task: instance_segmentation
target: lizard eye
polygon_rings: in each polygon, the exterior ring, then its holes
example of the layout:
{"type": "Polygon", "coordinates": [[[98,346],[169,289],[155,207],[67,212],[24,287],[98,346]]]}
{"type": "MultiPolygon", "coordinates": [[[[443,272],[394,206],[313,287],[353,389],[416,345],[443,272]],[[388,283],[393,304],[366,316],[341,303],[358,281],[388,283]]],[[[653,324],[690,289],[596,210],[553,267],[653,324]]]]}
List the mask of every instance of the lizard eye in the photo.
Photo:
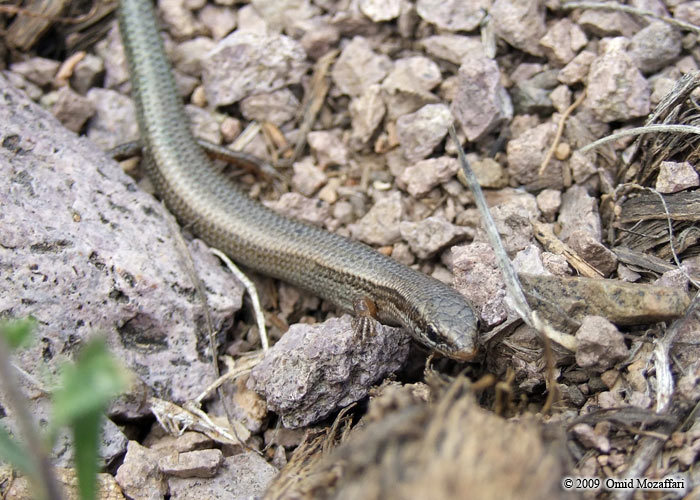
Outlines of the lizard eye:
{"type": "Polygon", "coordinates": [[[429,340],[433,343],[435,344],[439,344],[441,343],[440,336],[437,331],[437,330],[433,325],[429,324],[428,324],[425,330],[425,334],[428,339],[429,340]]]}

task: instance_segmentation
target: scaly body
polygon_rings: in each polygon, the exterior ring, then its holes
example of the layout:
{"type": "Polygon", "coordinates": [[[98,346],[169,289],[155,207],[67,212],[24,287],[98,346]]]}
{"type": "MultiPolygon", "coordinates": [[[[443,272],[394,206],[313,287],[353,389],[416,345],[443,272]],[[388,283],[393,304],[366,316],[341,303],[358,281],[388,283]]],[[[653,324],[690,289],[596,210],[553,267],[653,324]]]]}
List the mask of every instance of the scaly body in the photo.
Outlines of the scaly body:
{"type": "Polygon", "coordinates": [[[475,354],[477,325],[475,315],[467,301],[457,292],[443,283],[403,265],[362,244],[309,225],[283,217],[251,199],[227,177],[219,172],[193,138],[157,29],[151,0],[121,0],[119,12],[119,24],[130,67],[133,96],[136,106],[148,174],[165,203],[181,222],[209,244],[222,250],[237,262],[257,271],[301,287],[351,312],[357,300],[369,299],[377,306],[377,319],[385,323],[405,326],[422,343],[455,359],[469,359],[475,354]]]}

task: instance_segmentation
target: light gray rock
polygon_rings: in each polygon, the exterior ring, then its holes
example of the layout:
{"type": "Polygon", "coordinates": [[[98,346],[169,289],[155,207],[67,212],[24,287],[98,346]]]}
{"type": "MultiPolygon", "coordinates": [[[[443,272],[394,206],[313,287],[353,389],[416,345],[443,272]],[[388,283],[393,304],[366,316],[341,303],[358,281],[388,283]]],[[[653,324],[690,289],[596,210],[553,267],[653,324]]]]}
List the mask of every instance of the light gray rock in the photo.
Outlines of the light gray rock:
{"type": "Polygon", "coordinates": [[[337,129],[335,130],[325,130],[308,132],[307,139],[309,146],[316,157],[320,167],[324,167],[334,165],[346,165],[348,161],[349,153],[348,149],[342,138],[342,130],[337,129]]]}
{"type": "Polygon", "coordinates": [[[618,264],[616,271],[617,278],[623,281],[632,283],[640,280],[642,276],[628,267],[622,264],[618,264]]]}
{"type": "Polygon", "coordinates": [[[328,204],[319,200],[309,198],[297,193],[285,193],[276,201],[263,201],[264,205],[288,217],[299,220],[318,226],[326,226],[330,219],[330,208],[328,204]]]}
{"type": "Polygon", "coordinates": [[[577,365],[583,368],[587,368],[599,372],[603,372],[628,357],[629,351],[624,341],[624,337],[615,326],[606,319],[598,316],[585,316],[575,336],[577,341],[576,360],[577,365]]]}
{"type": "Polygon", "coordinates": [[[179,453],[173,453],[163,456],[158,459],[158,467],[164,475],[182,478],[210,478],[215,476],[224,460],[222,452],[218,449],[208,449],[204,450],[197,450],[179,453]]]}
{"type": "Polygon", "coordinates": [[[541,175],[539,171],[543,160],[556,134],[557,126],[554,122],[546,122],[523,132],[508,142],[506,149],[508,164],[508,172],[511,178],[515,180],[518,185],[530,185],[534,187],[555,189],[559,190],[563,188],[563,182],[562,170],[564,165],[562,161],[552,158],[541,175]]]}
{"type": "Polygon", "coordinates": [[[578,51],[585,46],[588,40],[582,29],[568,18],[563,18],[554,22],[548,29],[546,34],[541,38],[539,42],[542,47],[545,54],[552,63],[559,65],[564,65],[569,63],[575,56],[578,51]]]}
{"type": "Polygon", "coordinates": [[[289,37],[279,34],[254,32],[239,29],[218,42],[216,46],[202,63],[203,69],[202,79],[209,103],[215,107],[234,103],[251,94],[269,92],[279,89],[289,84],[299,83],[309,67],[304,50],[298,42],[289,37]]]}
{"type": "Polygon", "coordinates": [[[395,119],[403,115],[414,112],[425,105],[439,102],[439,98],[429,91],[436,87],[442,80],[440,69],[434,61],[422,56],[415,56],[397,60],[392,70],[382,82],[383,98],[387,108],[387,112],[390,119],[395,119]]]}
{"type": "MultiPolygon", "coordinates": [[[[108,418],[102,421],[98,445],[98,460],[100,467],[106,467],[112,464],[116,458],[122,457],[126,450],[129,441],[118,426],[108,418]]],[[[21,379],[20,380],[23,392],[27,398],[29,409],[36,423],[44,430],[47,425],[53,418],[53,408],[45,394],[40,392],[36,386],[21,379]]],[[[69,428],[60,429],[54,441],[50,456],[53,465],[57,467],[74,467],[75,459],[73,444],[73,435],[69,428]]],[[[0,419],[0,424],[14,436],[21,436],[14,416],[6,407],[8,414],[0,419]]]]}
{"type": "Polygon", "coordinates": [[[340,37],[339,30],[334,26],[330,25],[327,18],[319,16],[312,19],[307,29],[301,37],[300,42],[309,57],[313,59],[317,59],[324,55],[336,45],[340,37]]]}
{"type": "Polygon", "coordinates": [[[349,202],[344,200],[340,200],[333,204],[333,218],[343,224],[347,224],[354,220],[354,212],[353,205],[349,202]]]}
{"type": "Polygon", "coordinates": [[[700,25],[700,2],[696,1],[691,1],[687,2],[678,2],[674,10],[674,18],[678,20],[688,22],[696,25],[700,25]]]}
{"type": "Polygon", "coordinates": [[[565,257],[561,255],[548,252],[543,252],[542,257],[543,265],[548,272],[556,276],[566,276],[571,274],[571,270],[565,257]]]}
{"type": "Polygon", "coordinates": [[[584,186],[574,185],[563,194],[558,221],[562,225],[562,230],[558,237],[565,242],[573,232],[579,230],[585,230],[590,234],[598,241],[602,241],[602,228],[596,199],[590,196],[587,192],[584,186]]]}
{"type": "Polygon", "coordinates": [[[188,478],[182,478],[172,477],[167,480],[171,500],[198,500],[206,498],[224,500],[249,500],[255,498],[261,498],[269,484],[279,471],[258,454],[252,451],[227,457],[224,461],[216,477],[212,479],[188,478]]]}
{"type": "Polygon", "coordinates": [[[598,167],[596,163],[596,155],[589,152],[582,153],[578,150],[573,152],[569,160],[569,164],[574,181],[578,184],[583,184],[589,178],[598,173],[598,167]]]}
{"type": "Polygon", "coordinates": [[[393,192],[377,201],[374,205],[357,223],[349,225],[348,228],[353,238],[372,245],[387,245],[392,244],[398,241],[400,237],[399,224],[404,214],[404,205],[399,192],[393,192]]]}
{"type": "Polygon", "coordinates": [[[392,66],[391,60],[385,55],[376,53],[364,37],[356,36],[343,49],[332,69],[331,74],[333,81],[340,91],[351,96],[359,96],[370,86],[383,80],[392,66]]]}
{"type": "Polygon", "coordinates": [[[417,161],[429,156],[435,148],[444,138],[453,120],[449,107],[444,104],[428,104],[417,111],[400,117],[396,122],[397,132],[404,156],[409,161],[417,161]]]}
{"type": "Polygon", "coordinates": [[[18,73],[31,82],[40,87],[45,87],[51,84],[59,67],[59,62],[55,60],[38,57],[34,57],[27,60],[11,64],[9,68],[12,72],[18,73]]]}
{"type": "Polygon", "coordinates": [[[602,273],[604,277],[610,276],[617,268],[618,260],[616,255],[593,236],[585,230],[577,230],[570,234],[567,240],[567,244],[582,258],[602,273]]]}
{"type": "Polygon", "coordinates": [[[273,92],[257,94],[244,98],[240,104],[241,114],[248,120],[256,120],[260,122],[269,122],[279,126],[295,117],[300,105],[299,100],[287,87],[273,92]]]}
{"type": "Polygon", "coordinates": [[[403,242],[399,242],[393,246],[391,257],[401,263],[408,266],[414,264],[415,260],[415,256],[411,253],[409,245],[403,242]]]}
{"type": "Polygon", "coordinates": [[[91,88],[95,86],[104,73],[104,62],[100,57],[88,53],[74,67],[70,80],[71,87],[77,92],[84,95],[91,88]]]}
{"type": "Polygon", "coordinates": [[[352,327],[352,319],[348,314],[338,318],[333,318],[316,325],[294,324],[285,334],[267,353],[264,358],[251,372],[248,385],[266,399],[269,409],[278,414],[286,427],[301,427],[317,421],[342,408],[366,396],[370,388],[386,376],[400,369],[408,356],[410,337],[404,330],[376,324],[375,332],[362,338],[352,327]]]}
{"type": "Polygon", "coordinates": [[[563,68],[561,70],[558,75],[558,80],[567,85],[572,85],[585,79],[587,75],[591,64],[596,57],[596,54],[591,51],[585,50],[581,52],[563,68]]]}
{"type": "Polygon", "coordinates": [[[621,36],[630,37],[639,31],[641,27],[631,15],[620,11],[589,9],[583,11],[578,22],[585,30],[599,37],[608,37],[621,36]]]}
{"type": "Polygon", "coordinates": [[[510,91],[516,115],[537,114],[547,115],[551,113],[553,105],[550,95],[552,91],[558,84],[557,78],[558,70],[550,70],[540,72],[528,79],[517,83],[510,91]]]}
{"type": "Polygon", "coordinates": [[[281,446],[288,449],[292,449],[300,445],[306,439],[307,429],[302,428],[300,429],[289,429],[282,427],[268,428],[264,433],[264,440],[266,445],[274,445],[281,446]]]}
{"type": "Polygon", "coordinates": [[[121,89],[123,90],[129,86],[129,72],[124,49],[116,21],[115,21],[109,31],[106,38],[99,41],[95,47],[96,54],[101,58],[104,63],[105,76],[104,81],[104,87],[108,89],[121,89]]]}
{"type": "MultiPolygon", "coordinates": [[[[110,350],[138,375],[151,389],[174,401],[183,401],[197,396],[214,378],[204,331],[203,307],[197,295],[178,241],[174,239],[172,218],[155,199],[139,190],[132,179],[88,140],[81,139],[58,124],[54,118],[2,81],[0,97],[0,120],[4,125],[0,153],[0,176],[8,180],[0,189],[0,276],[0,310],[4,316],[22,317],[30,314],[37,318],[39,342],[19,355],[18,365],[30,374],[54,373],[62,362],[71,357],[84,340],[98,333],[105,335],[110,350]]],[[[209,307],[216,332],[227,328],[241,302],[241,290],[200,242],[189,244],[196,270],[208,293],[209,307]]]]}
{"type": "Polygon", "coordinates": [[[449,34],[435,35],[420,40],[419,44],[429,55],[460,65],[462,60],[465,56],[470,54],[474,55],[485,56],[484,49],[480,37],[476,36],[468,36],[449,34]]]}
{"type": "Polygon", "coordinates": [[[221,144],[222,135],[219,124],[213,114],[209,111],[194,105],[189,104],[185,106],[185,113],[188,119],[192,133],[197,137],[206,140],[215,144],[221,144]]]}
{"type": "MultiPolygon", "coordinates": [[[[697,401],[700,397],[700,360],[696,359],[687,366],[686,371],[679,379],[677,385],[678,395],[688,401],[697,401]]],[[[697,451],[693,449],[693,453],[687,462],[689,466],[696,462],[697,451]]],[[[696,331],[700,331],[700,325],[695,325],[696,331]]]]}
{"type": "Polygon", "coordinates": [[[196,11],[203,8],[206,5],[207,1],[205,0],[184,0],[184,6],[193,11],[196,11]]]}
{"type": "MultiPolygon", "coordinates": [[[[238,31],[250,31],[258,33],[262,33],[267,31],[268,27],[266,22],[251,3],[239,8],[237,13],[238,15],[238,31]]],[[[237,1],[235,0],[224,0],[232,5],[237,1]]]]}
{"type": "Polygon", "coordinates": [[[414,36],[416,27],[418,24],[420,19],[416,11],[415,4],[411,2],[403,1],[401,5],[401,11],[397,21],[398,32],[402,38],[410,39],[414,36]]]}
{"type": "Polygon", "coordinates": [[[629,48],[631,57],[636,61],[640,70],[644,73],[651,73],[665,67],[678,57],[681,51],[681,33],[669,24],[661,21],[657,21],[652,23],[634,35],[631,40],[629,48]]]}
{"type": "Polygon", "coordinates": [[[430,192],[433,188],[455,176],[459,168],[459,163],[457,159],[445,156],[438,158],[433,158],[420,161],[402,170],[397,178],[397,182],[399,186],[407,190],[412,196],[417,197],[423,196],[430,192]]]}
{"type": "Polygon", "coordinates": [[[504,304],[505,290],[501,273],[495,259],[495,255],[492,248],[488,243],[475,241],[471,244],[456,246],[451,249],[454,278],[454,287],[472,303],[479,313],[480,319],[487,329],[503,322],[507,318],[508,313],[504,304]]]}
{"type": "Polygon", "coordinates": [[[506,187],[508,183],[508,176],[505,168],[497,161],[492,158],[487,157],[475,160],[470,162],[473,171],[476,176],[477,180],[482,188],[500,189],[506,187]]]}
{"type": "Polygon", "coordinates": [[[327,180],[326,174],[318,167],[314,164],[313,159],[309,157],[305,157],[300,161],[294,163],[293,168],[292,185],[295,190],[308,197],[312,196],[327,180]]]}
{"type": "Polygon", "coordinates": [[[298,31],[297,27],[313,16],[320,14],[319,9],[309,0],[252,0],[251,4],[264,20],[270,30],[275,31],[285,31],[291,36],[296,36],[298,31]]]}
{"type": "Polygon", "coordinates": [[[648,115],[650,108],[650,87],[639,70],[636,62],[626,50],[628,43],[626,38],[619,37],[612,39],[601,41],[601,53],[591,64],[587,80],[587,91],[584,106],[590,110],[596,118],[604,122],[621,121],[648,115]]]}
{"type": "Polygon", "coordinates": [[[43,90],[19,74],[8,70],[6,70],[1,72],[2,76],[15,88],[24,92],[33,100],[38,101],[43,95],[43,90]]]}
{"type": "Polygon", "coordinates": [[[360,149],[369,142],[375,131],[382,121],[386,112],[386,107],[382,99],[381,86],[378,84],[373,84],[366,88],[364,92],[358,97],[354,98],[350,103],[349,110],[352,122],[352,141],[355,146],[360,149]]]}
{"type": "Polygon", "coordinates": [[[604,435],[596,433],[593,427],[584,423],[574,425],[571,429],[577,440],[587,448],[591,448],[596,449],[603,453],[608,453],[610,450],[610,440],[604,435]]]}
{"type": "Polygon", "coordinates": [[[142,446],[137,441],[130,441],[124,461],[117,471],[115,478],[125,495],[129,498],[148,500],[162,500],[169,488],[158,466],[158,453],[142,446]]]}
{"type": "Polygon", "coordinates": [[[569,87],[565,85],[558,85],[550,94],[549,96],[556,111],[560,113],[565,113],[567,108],[571,105],[572,101],[572,97],[573,93],[569,87]]]}
{"type": "Polygon", "coordinates": [[[693,166],[688,162],[681,162],[663,161],[660,165],[655,187],[658,192],[666,194],[679,192],[700,185],[700,179],[698,173],[693,166]]]}
{"type": "MultiPolygon", "coordinates": [[[[530,220],[537,218],[539,214],[537,209],[535,197],[528,193],[512,197],[491,208],[491,214],[507,254],[512,255],[528,247],[533,240],[533,231],[530,220]]],[[[478,230],[479,238],[483,241],[488,241],[482,228],[478,230]]]]}
{"type": "Polygon", "coordinates": [[[201,77],[202,71],[202,61],[206,59],[207,54],[216,46],[215,40],[205,37],[199,37],[185,41],[176,45],[172,52],[172,61],[173,65],[178,71],[196,77],[201,77]]]}
{"type": "Polygon", "coordinates": [[[159,423],[155,422],[152,427],[150,432],[143,441],[142,445],[148,447],[149,449],[158,451],[162,454],[183,453],[197,450],[212,449],[214,441],[204,434],[193,431],[185,431],[181,435],[175,436],[166,433],[159,423]]]}
{"type": "Polygon", "coordinates": [[[241,120],[229,116],[225,116],[222,121],[220,128],[222,136],[222,139],[225,144],[229,144],[235,140],[241,132],[243,127],[242,126],[241,120]]]}
{"type": "Polygon", "coordinates": [[[531,244],[516,254],[512,261],[513,266],[517,273],[522,273],[542,275],[546,275],[551,274],[544,266],[542,259],[542,252],[535,244],[531,244]]]}
{"type": "Polygon", "coordinates": [[[86,97],[94,105],[95,113],[88,124],[87,137],[104,150],[108,150],[122,144],[139,139],[139,134],[134,105],[131,99],[113,90],[98,88],[91,88],[86,97]]]}
{"type": "Polygon", "coordinates": [[[687,292],[688,290],[689,283],[687,271],[683,269],[673,269],[664,273],[657,279],[652,284],[662,286],[673,288],[687,292]]]}
{"type": "Polygon", "coordinates": [[[80,131],[88,119],[94,114],[95,110],[94,104],[88,99],[73,91],[67,86],[63,86],[57,92],[57,99],[52,108],[52,112],[57,119],[67,128],[76,133],[80,131]]]}
{"type": "Polygon", "coordinates": [[[215,5],[207,4],[198,12],[198,19],[210,32],[214,40],[220,40],[230,33],[236,26],[237,23],[236,10],[215,5]]]}
{"type": "Polygon", "coordinates": [[[399,16],[401,9],[401,0],[360,0],[359,5],[360,11],[376,23],[387,21],[397,18],[399,16]]]}
{"type": "Polygon", "coordinates": [[[178,94],[182,97],[186,98],[190,97],[190,103],[202,108],[207,105],[206,96],[203,88],[200,84],[199,79],[174,69],[173,74],[178,94]]]}
{"type": "Polygon", "coordinates": [[[605,277],[610,276],[617,267],[617,256],[598,240],[597,240],[587,231],[580,230],[572,232],[566,241],[568,245],[586,261],[601,272],[605,277]]]}
{"type": "Polygon", "coordinates": [[[466,238],[473,235],[473,229],[452,224],[443,217],[439,216],[432,216],[418,222],[402,221],[399,226],[401,236],[409,245],[412,251],[418,258],[426,259],[431,257],[446,247],[466,238]]]}
{"type": "Polygon", "coordinates": [[[325,185],[319,190],[318,194],[318,198],[330,204],[335,204],[338,200],[338,188],[341,187],[342,180],[336,177],[334,177],[327,181],[328,182],[324,181],[325,185]]]}
{"type": "Polygon", "coordinates": [[[394,88],[411,89],[417,92],[423,91],[428,92],[437,86],[442,80],[440,68],[435,62],[428,58],[423,56],[413,56],[396,60],[393,68],[389,73],[383,83],[384,88],[394,88]]]}
{"type": "Polygon", "coordinates": [[[547,221],[552,222],[554,219],[561,205],[561,191],[552,189],[545,189],[538,194],[536,198],[538,208],[547,221]]]}
{"type": "Polygon", "coordinates": [[[187,0],[158,0],[158,11],[161,18],[166,25],[170,34],[177,39],[189,39],[195,36],[204,34],[205,28],[194,15],[191,8],[188,4],[187,0]]]}
{"type": "Polygon", "coordinates": [[[416,4],[416,12],[421,18],[430,23],[435,24],[438,28],[449,31],[471,31],[478,27],[490,6],[490,1],[486,0],[477,0],[466,2],[459,0],[419,0],[416,4]]]}
{"type": "Polygon", "coordinates": [[[693,56],[691,55],[686,55],[677,60],[675,64],[675,68],[682,74],[686,74],[691,73],[698,70],[698,65],[693,56]]]}
{"type": "Polygon", "coordinates": [[[652,87],[651,101],[653,106],[655,106],[660,102],[671,92],[680,76],[680,71],[675,71],[677,67],[671,70],[668,74],[659,74],[650,79],[650,83],[652,87]]]}
{"type": "Polygon", "coordinates": [[[541,56],[543,52],[539,40],[546,34],[545,17],[545,9],[543,3],[538,0],[496,0],[489,11],[495,32],[502,39],[514,47],[536,56],[541,56]]]}
{"type": "Polygon", "coordinates": [[[510,98],[501,83],[500,71],[496,62],[490,58],[468,55],[462,61],[458,74],[458,84],[457,95],[451,105],[451,109],[455,117],[459,121],[468,140],[476,141],[513,116],[513,108],[510,98]]]}

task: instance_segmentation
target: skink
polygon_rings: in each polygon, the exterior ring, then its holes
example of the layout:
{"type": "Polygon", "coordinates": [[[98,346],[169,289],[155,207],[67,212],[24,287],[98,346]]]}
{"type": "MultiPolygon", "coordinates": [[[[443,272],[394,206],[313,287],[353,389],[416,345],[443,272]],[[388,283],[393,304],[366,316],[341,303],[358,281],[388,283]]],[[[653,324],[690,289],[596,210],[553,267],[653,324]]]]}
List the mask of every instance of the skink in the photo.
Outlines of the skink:
{"type": "Polygon", "coordinates": [[[437,280],[403,265],[363,244],[306,224],[283,217],[251,199],[228,178],[217,170],[193,137],[157,28],[151,0],[121,0],[119,11],[119,25],[130,69],[132,89],[144,151],[146,170],[160,196],[180,222],[209,244],[222,250],[239,263],[263,274],[277,278],[307,290],[350,312],[359,301],[371,301],[376,308],[376,317],[381,322],[406,327],[419,342],[449,357],[460,360],[470,360],[476,352],[477,319],[470,305],[457,291],[437,280]]]}

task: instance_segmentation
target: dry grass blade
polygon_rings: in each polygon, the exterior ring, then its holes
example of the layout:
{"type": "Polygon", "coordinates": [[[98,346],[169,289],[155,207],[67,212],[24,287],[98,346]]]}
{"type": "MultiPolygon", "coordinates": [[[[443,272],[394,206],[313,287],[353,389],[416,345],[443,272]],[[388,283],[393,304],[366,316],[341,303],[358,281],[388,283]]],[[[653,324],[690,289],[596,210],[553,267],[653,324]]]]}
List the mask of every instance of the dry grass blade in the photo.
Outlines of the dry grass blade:
{"type": "Polygon", "coordinates": [[[228,428],[217,423],[202,411],[192,405],[188,408],[184,408],[159,398],[151,397],[148,401],[151,411],[163,428],[172,435],[178,436],[187,430],[193,430],[204,434],[219,443],[237,445],[243,444],[250,437],[250,433],[244,425],[234,420],[228,428]]]}
{"type": "Polygon", "coordinates": [[[330,89],[330,83],[328,75],[329,69],[339,52],[338,50],[331,50],[320,58],[315,65],[309,91],[305,95],[300,109],[303,114],[300,116],[301,122],[299,128],[299,138],[295,145],[292,157],[288,161],[291,165],[299,156],[305,147],[307,134],[311,129],[330,89]]]}
{"type": "MultiPolygon", "coordinates": [[[[696,165],[700,156],[700,135],[674,132],[672,127],[668,132],[657,133],[653,128],[637,139],[635,151],[625,166],[618,174],[618,181],[629,180],[644,186],[652,185],[658,173],[660,162],[672,159],[682,159],[696,165]],[[636,161],[642,162],[639,171],[630,179],[624,179],[631,166],[636,161]]],[[[645,128],[656,125],[700,127],[700,105],[691,95],[700,85],[700,72],[696,71],[683,76],[658,105],[645,124],[645,128]]]]}
{"type": "Polygon", "coordinates": [[[582,91],[579,96],[562,114],[559,121],[555,137],[546,155],[541,164],[538,174],[539,176],[543,175],[546,168],[555,152],[563,134],[566,122],[567,119],[576,108],[582,103],[586,96],[586,92],[582,91]]]}
{"type": "Polygon", "coordinates": [[[552,327],[530,308],[519,280],[504,248],[493,218],[490,213],[478,181],[473,171],[470,167],[457,136],[454,125],[450,125],[449,133],[457,148],[462,171],[470,189],[474,196],[476,205],[482,217],[483,224],[492,247],[496,255],[496,259],[501,270],[506,288],[517,312],[524,321],[538,332],[542,338],[547,366],[547,377],[548,395],[542,411],[547,413],[557,398],[557,393],[556,377],[554,371],[554,359],[550,339],[572,351],[576,351],[576,340],[570,335],[558,331],[552,327]]]}
{"type": "Polygon", "coordinates": [[[584,277],[597,278],[603,277],[603,273],[589,264],[583,259],[572,249],[566,244],[557,238],[553,231],[548,225],[535,221],[531,221],[533,228],[535,237],[543,246],[546,250],[555,254],[564,256],[569,264],[584,277]]]}
{"type": "Polygon", "coordinates": [[[297,447],[289,461],[266,492],[264,500],[313,498],[323,492],[327,492],[342,474],[340,468],[324,469],[321,465],[322,461],[334,447],[347,439],[352,418],[348,413],[354,404],[340,412],[331,426],[317,433],[307,433],[302,443],[297,447]]]}

